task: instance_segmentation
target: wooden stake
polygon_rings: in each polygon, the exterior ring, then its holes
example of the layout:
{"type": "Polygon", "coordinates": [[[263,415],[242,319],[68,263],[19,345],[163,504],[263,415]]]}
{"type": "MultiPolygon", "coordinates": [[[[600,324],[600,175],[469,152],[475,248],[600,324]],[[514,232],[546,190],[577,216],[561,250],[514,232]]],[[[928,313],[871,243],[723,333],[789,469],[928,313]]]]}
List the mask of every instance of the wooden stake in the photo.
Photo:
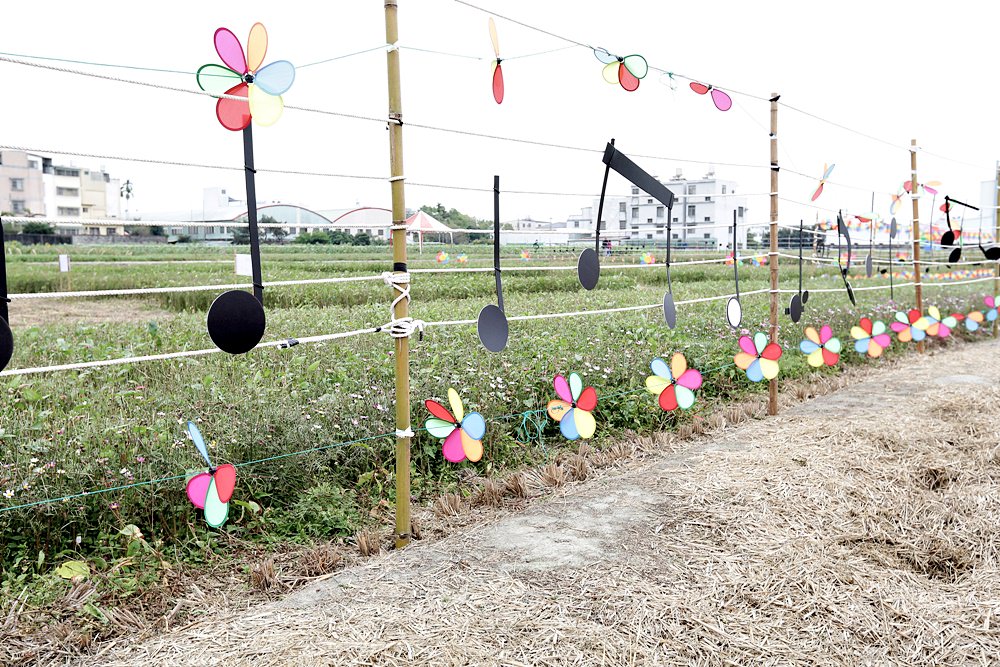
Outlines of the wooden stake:
{"type": "MultiPolygon", "coordinates": [[[[994,243],[1000,243],[1000,161],[998,161],[996,169],[995,192],[995,206],[997,207],[995,211],[995,230],[994,243]]],[[[992,296],[1000,295],[1000,261],[995,266],[995,272],[994,287],[992,296]]],[[[1000,330],[1000,320],[994,320],[993,327],[993,336],[997,337],[1000,330]]]]}
{"type": "MultiPolygon", "coordinates": [[[[912,205],[912,240],[913,262],[915,294],[915,307],[922,315],[922,277],[920,265],[920,235],[919,212],[919,186],[917,172],[917,144],[916,139],[912,139],[910,152],[911,158],[911,170],[910,189],[912,205]]],[[[919,353],[924,353],[925,349],[924,341],[919,341],[916,346],[919,353]]]]}
{"type": "MultiPolygon", "coordinates": [[[[770,272],[770,340],[776,343],[778,336],[778,319],[779,305],[778,282],[778,183],[779,170],[778,161],[777,116],[779,94],[773,93],[770,99],[770,160],[771,166],[770,189],[770,250],[768,259],[770,272]]],[[[778,415],[777,379],[771,379],[769,383],[768,415],[778,415]]]]}
{"type": "MultiPolygon", "coordinates": [[[[402,111],[400,77],[400,57],[398,48],[391,48],[387,53],[391,186],[393,227],[392,231],[393,276],[407,275],[407,258],[403,164],[402,111]]],[[[407,546],[410,540],[410,454],[411,438],[407,435],[396,435],[396,500],[395,545],[397,549],[407,546]]],[[[395,403],[397,433],[410,432],[409,339],[405,337],[395,338],[395,403]]],[[[386,44],[393,45],[398,43],[397,0],[384,0],[386,44]]],[[[399,320],[408,317],[408,297],[397,301],[394,310],[394,319],[399,320]]],[[[395,299],[400,294],[394,287],[391,295],[395,299]]],[[[408,289],[408,282],[402,285],[408,289]]]]}

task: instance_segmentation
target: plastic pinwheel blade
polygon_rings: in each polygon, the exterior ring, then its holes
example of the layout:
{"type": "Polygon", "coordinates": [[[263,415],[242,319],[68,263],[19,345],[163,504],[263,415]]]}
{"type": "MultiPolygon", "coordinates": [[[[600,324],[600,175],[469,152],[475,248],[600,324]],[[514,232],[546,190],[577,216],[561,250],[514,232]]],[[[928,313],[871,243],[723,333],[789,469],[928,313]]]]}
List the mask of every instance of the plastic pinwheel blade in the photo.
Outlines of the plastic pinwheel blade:
{"type": "Polygon", "coordinates": [[[226,521],[228,517],[228,502],[222,502],[218,492],[214,478],[208,488],[204,501],[204,507],[205,519],[209,526],[216,528],[221,527],[226,521]]]}
{"type": "Polygon", "coordinates": [[[259,70],[254,77],[253,84],[260,87],[263,91],[273,96],[280,96],[289,90],[295,79],[295,69],[291,62],[284,60],[280,60],[268,64],[259,70]]]}
{"type": "Polygon", "coordinates": [[[566,414],[566,416],[559,422],[561,435],[568,440],[575,440],[581,438],[575,420],[575,414],[577,410],[571,408],[566,414]]]}
{"type": "Polygon", "coordinates": [[[215,31],[214,40],[215,47],[219,56],[228,67],[242,75],[248,71],[246,59],[244,55],[243,49],[238,39],[233,32],[226,28],[220,28],[215,31]]]}
{"type": "Polygon", "coordinates": [[[504,82],[502,70],[502,66],[498,63],[493,71],[492,84],[492,90],[495,102],[499,105],[501,104],[504,98],[504,82]]]}
{"type": "Polygon", "coordinates": [[[596,421],[590,411],[578,408],[573,410],[573,420],[575,424],[578,435],[584,439],[588,439],[592,437],[596,430],[596,421]]]}
{"type": "Polygon", "coordinates": [[[474,463],[481,460],[484,452],[481,440],[471,438],[463,431],[461,434],[461,443],[466,459],[474,463]]]}
{"type": "Polygon", "coordinates": [[[224,464],[216,469],[213,477],[220,500],[224,503],[228,503],[235,489],[236,477],[236,470],[234,466],[230,464],[224,464]]]}
{"type": "Polygon", "coordinates": [[[589,386],[584,388],[577,401],[577,406],[580,410],[591,411],[597,407],[597,397],[596,390],[592,387],[589,386]]]}
{"type": "Polygon", "coordinates": [[[281,116],[283,109],[283,99],[279,96],[272,95],[266,92],[262,87],[255,85],[249,88],[249,109],[252,120],[258,125],[263,126],[269,126],[274,124],[281,116]]]}
{"type": "Polygon", "coordinates": [[[630,75],[637,79],[643,79],[648,73],[648,64],[644,57],[635,53],[634,55],[627,56],[623,59],[622,64],[626,69],[630,75]]]}
{"type": "Polygon", "coordinates": [[[595,57],[601,62],[605,64],[609,64],[617,62],[617,57],[609,53],[606,49],[602,48],[595,48],[594,53],[595,57]]]}
{"type": "Polygon", "coordinates": [[[696,82],[690,82],[689,87],[695,92],[700,95],[704,95],[708,93],[710,89],[710,87],[704,84],[696,82]]]}
{"type": "Polygon", "coordinates": [[[673,411],[679,407],[675,385],[667,385],[659,395],[658,400],[659,406],[665,411],[673,411]]]}
{"type": "Polygon", "coordinates": [[[490,35],[492,44],[494,51],[496,57],[499,57],[500,50],[499,49],[499,45],[496,27],[494,19],[491,16],[488,21],[490,35]]]}
{"type": "Polygon", "coordinates": [[[199,509],[204,509],[205,505],[205,498],[212,480],[212,476],[208,472],[203,472],[195,475],[189,479],[186,485],[186,494],[193,505],[199,509]]]}
{"type": "Polygon", "coordinates": [[[187,430],[193,442],[205,461],[207,465],[211,467],[211,463],[203,437],[195,422],[188,421],[187,430]]]}
{"type": "Polygon", "coordinates": [[[267,31],[262,23],[256,22],[251,28],[247,42],[247,67],[249,71],[255,72],[262,64],[266,54],[268,42],[267,31]]]}
{"type": "Polygon", "coordinates": [[[812,196],[811,201],[816,201],[823,192],[825,184],[821,181],[812,196]]]}
{"type": "Polygon", "coordinates": [[[479,412],[470,412],[461,423],[461,428],[469,438],[476,440],[480,440],[484,437],[486,430],[486,423],[484,418],[479,412]]]}
{"type": "Polygon", "coordinates": [[[580,375],[574,372],[570,374],[569,383],[572,398],[575,402],[579,398],[584,387],[583,381],[580,375]]]}
{"type": "Polygon", "coordinates": [[[444,441],[442,445],[442,452],[446,460],[453,463],[457,463],[463,461],[466,457],[464,449],[462,445],[461,429],[455,429],[444,441]]]}
{"type": "Polygon", "coordinates": [[[219,95],[226,94],[228,90],[239,85],[242,81],[241,75],[234,71],[226,67],[215,64],[207,64],[198,69],[196,73],[196,79],[198,84],[201,89],[212,94],[219,95]]]}
{"type": "Polygon", "coordinates": [[[608,84],[620,84],[619,75],[620,65],[617,60],[606,65],[602,70],[602,76],[608,84]]]}
{"type": "Polygon", "coordinates": [[[548,415],[557,422],[561,422],[572,408],[571,403],[572,402],[556,399],[549,401],[546,408],[548,415]]]}
{"type": "Polygon", "coordinates": [[[661,358],[658,357],[653,359],[650,365],[651,370],[655,375],[666,379],[668,382],[673,380],[673,376],[667,363],[661,358]]]}
{"type": "Polygon", "coordinates": [[[631,73],[624,63],[618,65],[618,73],[617,75],[618,81],[623,89],[629,92],[633,92],[638,89],[640,80],[631,73]]]}
{"type": "MultiPolygon", "coordinates": [[[[217,100],[216,112],[219,122],[227,129],[234,131],[240,131],[246,128],[251,120],[251,113],[248,101],[241,101],[223,98],[217,100]]],[[[226,95],[247,98],[249,89],[246,83],[240,83],[225,92],[226,95]]]]}
{"type": "Polygon", "coordinates": [[[425,421],[425,428],[432,437],[442,439],[447,437],[456,429],[456,425],[453,421],[440,419],[433,417],[425,421]]]}
{"type": "Polygon", "coordinates": [[[454,422],[455,420],[452,414],[441,404],[431,399],[427,399],[425,402],[425,406],[432,415],[440,420],[450,422],[454,422]]]}
{"type": "Polygon", "coordinates": [[[448,397],[451,410],[456,422],[462,422],[465,416],[464,406],[458,392],[453,388],[448,388],[448,397]]]}
{"type": "Polygon", "coordinates": [[[712,88],[711,95],[712,99],[717,109],[724,112],[730,110],[733,103],[731,97],[726,93],[716,88],[712,88]]]}
{"type": "Polygon", "coordinates": [[[570,403],[573,401],[573,396],[569,384],[564,376],[560,375],[556,375],[553,382],[555,391],[558,397],[565,402],[570,403]]]}

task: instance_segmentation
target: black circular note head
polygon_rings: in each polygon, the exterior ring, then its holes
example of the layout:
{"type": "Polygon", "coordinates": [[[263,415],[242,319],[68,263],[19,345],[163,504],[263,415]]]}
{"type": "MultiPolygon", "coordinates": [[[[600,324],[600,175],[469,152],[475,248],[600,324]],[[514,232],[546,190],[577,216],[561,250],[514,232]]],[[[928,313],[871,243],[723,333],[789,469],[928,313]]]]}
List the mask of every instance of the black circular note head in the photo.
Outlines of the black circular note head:
{"type": "Polygon", "coordinates": [[[600,273],[600,264],[598,256],[596,252],[593,248],[587,248],[581,252],[578,261],[578,277],[581,284],[586,290],[593,290],[597,285],[600,273]]]}
{"type": "Polygon", "coordinates": [[[962,252],[962,247],[956,247],[950,252],[948,260],[949,264],[958,262],[961,258],[962,252]]]}
{"type": "Polygon", "coordinates": [[[874,269],[873,268],[873,259],[870,253],[866,258],[865,267],[866,273],[866,277],[871,278],[873,274],[874,269]]]}
{"type": "Polygon", "coordinates": [[[507,345],[509,331],[508,322],[504,313],[497,305],[490,304],[482,308],[478,318],[477,329],[480,340],[484,347],[490,351],[496,353],[502,351],[507,345]]]}
{"type": "Polygon", "coordinates": [[[896,219],[892,217],[890,225],[890,233],[889,231],[890,238],[895,238],[898,231],[898,227],[896,219]]]}
{"type": "Polygon", "coordinates": [[[808,290],[804,290],[801,295],[801,302],[803,305],[807,304],[809,297],[809,292],[808,290]]]}
{"type": "Polygon", "coordinates": [[[799,295],[796,294],[792,296],[787,312],[793,323],[797,323],[800,321],[803,309],[802,306],[802,302],[799,295]]]}
{"type": "Polygon", "coordinates": [[[992,260],[996,260],[1000,259],[1000,246],[992,246],[984,249],[984,253],[987,259],[992,260]]]}
{"type": "Polygon", "coordinates": [[[940,244],[946,246],[950,246],[955,244],[955,232],[952,230],[948,230],[943,233],[941,239],[940,244]]]}
{"type": "Polygon", "coordinates": [[[726,314],[728,323],[732,328],[737,329],[740,327],[742,319],[742,307],[738,298],[734,296],[730,298],[727,304],[727,309],[726,314]]]}
{"type": "Polygon", "coordinates": [[[208,332],[215,345],[225,352],[232,354],[243,354],[253,349],[261,340],[265,331],[266,321],[263,307],[253,294],[240,290],[230,290],[218,296],[209,309],[207,321],[208,332]]]}
{"type": "Polygon", "coordinates": [[[14,349],[14,341],[12,333],[6,320],[0,317],[0,370],[4,369],[11,359],[14,349]]]}
{"type": "Polygon", "coordinates": [[[663,314],[666,325],[671,329],[675,328],[676,324],[676,308],[672,294],[673,293],[668,292],[664,294],[663,303],[663,314]]]}
{"type": "Polygon", "coordinates": [[[846,287],[849,299],[852,305],[857,305],[856,298],[854,291],[850,283],[846,283],[846,287]]]}

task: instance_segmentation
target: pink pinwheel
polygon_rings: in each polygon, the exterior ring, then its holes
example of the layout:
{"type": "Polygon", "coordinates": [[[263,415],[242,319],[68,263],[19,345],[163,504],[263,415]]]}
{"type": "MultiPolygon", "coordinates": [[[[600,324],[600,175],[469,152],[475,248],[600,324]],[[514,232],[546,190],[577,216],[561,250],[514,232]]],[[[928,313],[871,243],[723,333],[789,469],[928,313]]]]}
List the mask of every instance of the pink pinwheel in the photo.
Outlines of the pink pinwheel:
{"type": "Polygon", "coordinates": [[[897,333],[897,339],[903,343],[914,341],[918,342],[924,340],[929,324],[927,318],[921,316],[920,312],[916,309],[912,309],[907,312],[898,311],[895,315],[897,321],[890,323],[890,328],[897,333]]]}
{"type": "Polygon", "coordinates": [[[702,386],[702,377],[700,372],[692,368],[688,368],[686,359],[683,354],[678,352],[672,356],[670,366],[661,358],[655,358],[651,363],[651,370],[655,374],[646,378],[646,388],[650,393],[658,395],[658,401],[661,408],[666,411],[672,411],[679,407],[686,410],[692,407],[695,401],[694,391],[702,386]]]}
{"type": "Polygon", "coordinates": [[[805,329],[806,340],[800,342],[800,351],[807,356],[807,361],[812,367],[833,366],[838,363],[842,346],[841,341],[833,335],[830,325],[823,325],[818,333],[814,327],[809,327],[805,329]]]}
{"type": "Polygon", "coordinates": [[[220,98],[217,102],[216,111],[219,122],[229,130],[237,131],[245,129],[252,119],[259,125],[266,126],[275,123],[280,116],[284,107],[281,95],[289,89],[295,78],[295,67],[288,61],[280,60],[261,67],[267,48],[267,31],[261,23],[255,23],[252,27],[248,38],[246,55],[237,37],[227,28],[217,28],[214,37],[215,49],[225,65],[207,64],[198,69],[196,76],[201,89],[214,95],[223,95],[247,98],[243,100],[220,98]]]}
{"type": "Polygon", "coordinates": [[[958,324],[958,318],[953,315],[943,317],[936,306],[928,306],[928,313],[925,317],[928,323],[926,331],[928,336],[936,336],[942,338],[949,337],[952,329],[958,324]]]}
{"type": "Polygon", "coordinates": [[[887,328],[883,322],[877,320],[873,322],[870,318],[865,317],[860,320],[859,325],[852,326],[850,334],[855,341],[855,350],[859,353],[874,358],[880,357],[885,349],[891,345],[891,336],[886,332],[887,328]]]}

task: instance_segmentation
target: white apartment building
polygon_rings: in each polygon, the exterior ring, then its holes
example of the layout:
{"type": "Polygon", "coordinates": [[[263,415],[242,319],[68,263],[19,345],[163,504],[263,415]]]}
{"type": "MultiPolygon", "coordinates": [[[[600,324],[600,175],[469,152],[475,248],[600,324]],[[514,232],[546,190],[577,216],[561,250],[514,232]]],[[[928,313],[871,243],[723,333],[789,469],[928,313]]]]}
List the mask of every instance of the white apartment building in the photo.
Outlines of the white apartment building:
{"type": "MultiPolygon", "coordinates": [[[[718,249],[731,245],[731,227],[734,211],[737,219],[737,241],[742,247],[746,242],[748,213],[745,198],[738,195],[736,182],[716,178],[713,170],[700,179],[685,179],[679,169],[674,178],[663,182],[675,195],[674,204],[670,212],[672,243],[680,247],[690,247],[718,249]]],[[[634,185],[629,196],[606,196],[602,216],[602,237],[661,245],[665,244],[668,212],[663,204],[634,185]]],[[[582,209],[581,213],[569,216],[566,225],[567,231],[592,234],[595,227],[599,201],[595,199],[593,206],[582,209]]]]}

